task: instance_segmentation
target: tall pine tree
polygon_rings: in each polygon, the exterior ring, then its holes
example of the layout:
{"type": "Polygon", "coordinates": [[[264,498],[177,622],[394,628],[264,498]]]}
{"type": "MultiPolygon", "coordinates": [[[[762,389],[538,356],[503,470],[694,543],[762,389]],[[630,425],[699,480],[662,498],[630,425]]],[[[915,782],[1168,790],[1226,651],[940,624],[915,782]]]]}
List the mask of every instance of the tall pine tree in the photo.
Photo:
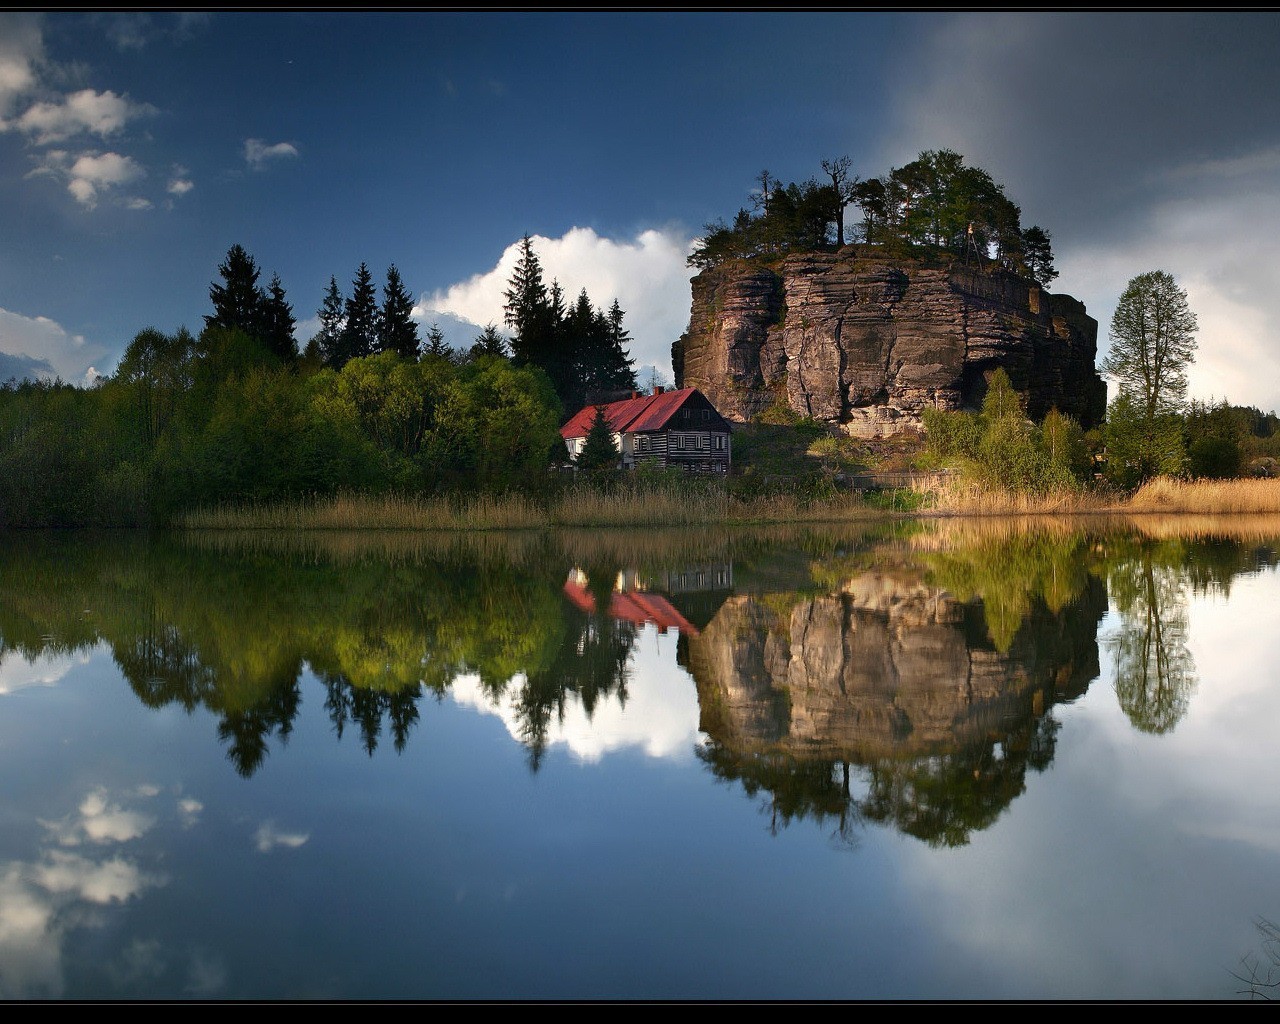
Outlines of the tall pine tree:
{"type": "Polygon", "coordinates": [[[307,356],[315,358],[327,365],[334,366],[339,352],[342,332],[345,321],[345,301],[339,289],[335,278],[331,276],[329,285],[325,292],[321,306],[317,313],[320,323],[320,329],[307,345],[307,356]]]}
{"type": "Polygon", "coordinates": [[[369,356],[376,351],[378,335],[378,310],[375,287],[366,264],[361,262],[353,282],[352,294],[347,298],[344,311],[344,324],[339,340],[338,351],[332,364],[339,369],[351,359],[369,356]]]}
{"type": "Polygon", "coordinates": [[[206,326],[238,329],[255,338],[261,337],[263,332],[266,295],[257,284],[260,272],[254,260],[242,246],[235,244],[229,249],[225,260],[218,268],[223,284],[213,282],[209,292],[215,313],[204,317],[206,326]]]}
{"type": "Polygon", "coordinates": [[[277,274],[273,275],[263,308],[262,339],[270,351],[286,362],[293,363],[297,358],[297,344],[294,333],[296,324],[291,305],[286,301],[285,291],[277,274]]]}
{"type": "Polygon", "coordinates": [[[378,320],[378,346],[380,351],[393,351],[407,361],[416,361],[419,356],[419,339],[416,325],[412,319],[413,299],[404,286],[397,268],[393,264],[388,268],[383,303],[378,320]]]}

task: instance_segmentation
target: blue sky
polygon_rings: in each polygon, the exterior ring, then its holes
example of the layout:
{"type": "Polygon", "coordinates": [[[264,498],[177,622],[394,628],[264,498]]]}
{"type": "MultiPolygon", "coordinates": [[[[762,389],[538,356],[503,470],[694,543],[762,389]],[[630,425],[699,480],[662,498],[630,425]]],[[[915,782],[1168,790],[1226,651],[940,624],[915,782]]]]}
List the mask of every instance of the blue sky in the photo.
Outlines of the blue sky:
{"type": "Polygon", "coordinates": [[[989,172],[1053,240],[1060,276],[1051,289],[1078,297],[1098,321],[1101,358],[1115,301],[1132,275],[1163,268],[1186,288],[1201,325],[1192,394],[1273,409],[1280,407],[1280,323],[1271,308],[1280,292],[1280,61],[1280,13],[1248,13],[501,12],[49,13],[0,11],[0,377],[27,370],[79,381],[111,371],[127,343],[143,327],[200,329],[219,264],[232,244],[244,245],[268,278],[279,273],[306,343],[330,276],[346,291],[361,261],[380,284],[392,263],[418,299],[422,326],[439,321],[452,345],[467,347],[487,322],[502,323],[501,296],[520,236],[531,234],[545,269],[573,298],[583,287],[598,306],[620,300],[637,362],[669,373],[669,348],[688,321],[690,294],[685,256],[703,226],[744,206],[762,168],[786,182],[820,175],[822,158],[850,155],[855,174],[877,177],[928,149],[950,148],[989,172]]]}

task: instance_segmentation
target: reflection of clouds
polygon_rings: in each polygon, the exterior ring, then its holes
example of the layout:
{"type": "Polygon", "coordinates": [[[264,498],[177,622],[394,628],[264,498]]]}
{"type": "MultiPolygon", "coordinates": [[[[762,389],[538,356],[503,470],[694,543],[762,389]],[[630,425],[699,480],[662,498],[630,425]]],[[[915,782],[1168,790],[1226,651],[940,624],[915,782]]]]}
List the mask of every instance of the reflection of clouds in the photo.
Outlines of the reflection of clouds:
{"type": "MultiPolygon", "coordinates": [[[[95,850],[108,844],[123,844],[142,837],[156,823],[154,817],[123,805],[125,800],[151,800],[161,792],[153,784],[144,784],[114,800],[104,787],[90,791],[71,815],[54,822],[38,822],[45,828],[47,848],[29,862],[12,862],[0,868],[0,998],[59,998],[63,989],[61,954],[65,939],[72,930],[105,926],[109,921],[104,908],[124,904],[149,889],[166,884],[164,878],[144,871],[137,862],[117,850],[95,856],[95,850]],[[64,847],[81,847],[74,852],[64,847]]],[[[161,946],[155,941],[135,940],[104,968],[121,985],[160,975],[163,970],[161,946]]],[[[220,983],[216,971],[202,969],[191,973],[203,988],[191,990],[197,994],[212,994],[220,983]]],[[[180,820],[193,821],[203,805],[186,797],[175,804],[180,820]]]]}
{"type": "Polygon", "coordinates": [[[258,851],[266,853],[277,847],[297,848],[309,840],[309,833],[288,833],[278,830],[274,822],[267,821],[260,826],[255,835],[255,844],[258,851]]]}
{"type": "Polygon", "coordinates": [[[31,882],[23,876],[23,865],[9,864],[0,878],[0,998],[58,997],[62,990],[60,959],[61,936],[51,926],[54,913],[53,902],[44,894],[37,892],[31,882]]]}
{"type": "Polygon", "coordinates": [[[125,901],[141,892],[144,888],[158,883],[144,875],[136,865],[118,856],[104,862],[96,863],[80,855],[55,850],[47,852],[45,861],[33,868],[32,876],[35,883],[52,893],[59,894],[70,893],[92,903],[101,904],[125,901]]]}
{"type": "MultiPolygon", "coordinates": [[[[649,756],[660,758],[688,758],[699,741],[697,691],[688,676],[670,670],[671,653],[660,651],[661,644],[675,644],[674,635],[660,636],[653,627],[645,627],[638,635],[629,666],[626,705],[614,695],[598,700],[589,718],[577,698],[568,702],[562,719],[554,719],[548,724],[547,745],[562,743],[583,761],[596,761],[610,751],[639,747],[649,756]]],[[[523,737],[516,703],[523,677],[514,678],[496,703],[482,688],[477,676],[461,676],[451,683],[450,694],[456,703],[498,716],[515,739],[523,737]]]]}
{"type": "MultiPolygon", "coordinates": [[[[1067,738],[1049,773],[1031,780],[1011,813],[965,848],[944,858],[908,843],[901,846],[904,874],[932,922],[950,923],[957,931],[946,952],[956,976],[987,977],[983,964],[999,962],[1023,980],[1021,990],[998,992],[1000,997],[1076,998],[1083,988],[1105,998],[1145,998],[1155,991],[1177,996],[1170,965],[1190,959],[1205,965],[1207,980],[1185,978],[1187,992],[1213,991],[1215,969],[1222,971],[1221,984],[1240,949],[1231,929],[1247,931],[1250,920],[1275,894],[1257,881],[1272,877],[1280,846],[1280,793],[1271,782],[1280,735],[1280,693],[1274,667],[1280,659],[1280,572],[1232,578],[1229,598],[1220,592],[1188,598],[1188,643],[1201,680],[1177,729],[1163,735],[1140,734],[1117,704],[1104,659],[1102,675],[1078,701],[1055,710],[1067,738]],[[1240,906],[1239,923],[1223,923],[1223,906],[1240,906]],[[1049,883],[1077,878],[1090,879],[1086,885],[1049,883]],[[968,949],[972,960],[956,958],[956,948],[968,949]]],[[[1099,626],[1100,636],[1119,624],[1114,609],[1099,626]]]]}
{"type": "Polygon", "coordinates": [[[90,654],[72,655],[39,655],[32,660],[13,650],[0,654],[0,695],[7,695],[31,686],[53,686],[75,666],[87,664],[90,658],[90,654]]]}
{"type": "Polygon", "coordinates": [[[127,810],[109,801],[105,790],[100,789],[92,792],[82,801],[77,814],[57,822],[40,822],[54,834],[61,845],[68,846],[78,845],[84,840],[99,844],[128,841],[140,837],[154,824],[154,818],[137,811],[127,810]]]}
{"type": "Polygon", "coordinates": [[[203,803],[190,797],[179,800],[177,806],[180,818],[185,828],[189,828],[198,823],[200,814],[203,810],[203,803]]]}
{"type": "Polygon", "coordinates": [[[187,972],[187,980],[184,986],[184,993],[190,996],[201,998],[213,997],[226,987],[226,967],[220,960],[207,953],[197,953],[192,955],[187,972]]]}

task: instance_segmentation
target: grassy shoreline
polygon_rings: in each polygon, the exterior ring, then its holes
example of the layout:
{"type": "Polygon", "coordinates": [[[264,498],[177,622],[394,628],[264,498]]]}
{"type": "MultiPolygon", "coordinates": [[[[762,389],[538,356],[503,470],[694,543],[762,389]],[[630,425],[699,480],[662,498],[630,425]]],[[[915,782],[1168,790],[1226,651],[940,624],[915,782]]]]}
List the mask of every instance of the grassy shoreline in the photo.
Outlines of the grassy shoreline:
{"type": "Polygon", "coordinates": [[[874,501],[853,493],[820,499],[804,499],[787,494],[741,498],[714,486],[661,485],[649,488],[602,491],[587,486],[575,487],[543,502],[519,493],[424,498],[350,494],[285,502],[218,506],[185,514],[174,525],[184,529],[343,530],[520,530],[571,527],[676,527],[861,522],[906,517],[1066,516],[1108,514],[1141,515],[1145,514],[1236,515],[1280,514],[1280,480],[1179,481],[1161,478],[1148,483],[1131,495],[1076,491],[1036,496],[950,484],[946,488],[895,493],[874,501]]]}

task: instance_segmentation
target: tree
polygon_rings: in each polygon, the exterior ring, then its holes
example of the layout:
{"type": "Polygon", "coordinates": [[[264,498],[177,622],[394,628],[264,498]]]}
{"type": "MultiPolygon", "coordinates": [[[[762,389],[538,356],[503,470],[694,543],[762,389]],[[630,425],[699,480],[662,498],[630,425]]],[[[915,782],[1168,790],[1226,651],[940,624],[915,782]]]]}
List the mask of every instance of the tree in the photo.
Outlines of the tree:
{"type": "Polygon", "coordinates": [[[437,323],[433,323],[427,331],[422,354],[440,357],[453,361],[454,355],[453,350],[446,342],[444,333],[437,323]]]}
{"type": "Polygon", "coordinates": [[[518,363],[532,363],[543,365],[551,316],[549,294],[543,279],[541,264],[533,248],[530,236],[526,234],[520,242],[520,255],[505,293],[504,320],[514,333],[512,345],[513,356],[518,363]]]}
{"type": "Polygon", "coordinates": [[[1189,307],[1187,296],[1167,271],[1152,271],[1131,278],[1117,305],[1110,327],[1111,349],[1101,365],[1102,371],[1117,382],[1118,395],[1107,415],[1110,421],[1114,409],[1133,436],[1127,439],[1132,450],[1131,460],[1138,472],[1138,482],[1158,472],[1169,472],[1171,454],[1166,450],[1173,437],[1169,424],[1180,415],[1187,390],[1186,369],[1195,357],[1197,318],[1189,307]]]}
{"type": "Polygon", "coordinates": [[[585,439],[584,444],[575,461],[579,469],[594,473],[615,469],[619,466],[619,451],[613,440],[613,434],[604,411],[604,406],[596,406],[593,420],[585,439]]]}
{"type": "Polygon", "coordinates": [[[225,260],[218,268],[223,284],[213,283],[209,292],[215,313],[204,317],[206,326],[238,329],[253,337],[261,337],[266,299],[265,294],[257,284],[260,272],[254,260],[242,246],[236,244],[229,249],[225,260]]]}
{"type": "Polygon", "coordinates": [[[1031,277],[1042,287],[1046,287],[1059,275],[1053,264],[1051,240],[1047,232],[1036,224],[1022,232],[1023,256],[1026,267],[1031,277]]]}
{"type": "Polygon", "coordinates": [[[291,305],[286,301],[285,292],[278,275],[273,275],[262,310],[262,340],[271,351],[287,363],[291,363],[297,359],[297,344],[294,334],[296,322],[291,305]]]}
{"type": "Polygon", "coordinates": [[[412,319],[413,299],[404,286],[397,268],[393,264],[388,268],[383,303],[377,322],[378,344],[380,351],[395,351],[403,360],[416,361],[419,355],[419,339],[416,325],[412,319]]]}
{"type": "Polygon", "coordinates": [[[314,355],[327,365],[334,365],[340,348],[340,343],[345,320],[345,301],[339,289],[335,277],[331,277],[329,285],[324,295],[321,307],[317,312],[320,323],[320,329],[307,345],[308,355],[314,355]]]}
{"type": "Polygon", "coordinates": [[[490,323],[476,339],[468,352],[468,358],[475,359],[486,356],[506,358],[510,355],[506,340],[494,324],[490,323]]]}
{"type": "Polygon", "coordinates": [[[376,350],[377,340],[378,311],[375,290],[367,265],[362,262],[353,281],[353,290],[351,296],[347,298],[344,310],[344,323],[333,365],[338,369],[352,358],[359,358],[373,354],[376,350]]]}
{"type": "Polygon", "coordinates": [[[860,182],[859,177],[850,175],[851,159],[846,155],[831,159],[823,159],[820,163],[825,174],[830,177],[832,192],[835,202],[834,217],[836,224],[836,242],[837,248],[845,243],[844,226],[844,208],[854,200],[856,189],[860,182]]]}

